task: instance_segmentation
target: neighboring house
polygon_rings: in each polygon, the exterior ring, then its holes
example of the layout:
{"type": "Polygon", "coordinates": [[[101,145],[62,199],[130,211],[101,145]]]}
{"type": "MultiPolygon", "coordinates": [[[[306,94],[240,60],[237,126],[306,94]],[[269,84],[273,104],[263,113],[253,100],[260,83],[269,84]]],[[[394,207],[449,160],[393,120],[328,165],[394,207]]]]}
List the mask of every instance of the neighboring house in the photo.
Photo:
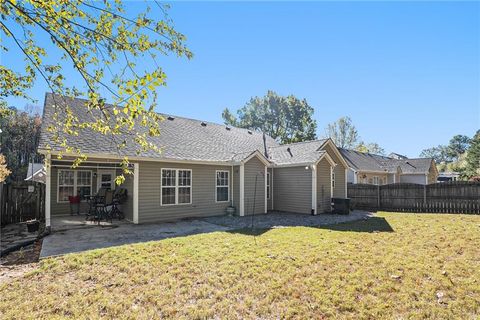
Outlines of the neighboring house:
{"type": "Polygon", "coordinates": [[[38,182],[45,183],[46,177],[46,171],[43,163],[29,163],[26,177],[25,181],[33,181],[38,182]]]}
{"type": "Polygon", "coordinates": [[[460,173],[456,172],[440,172],[437,178],[437,182],[446,182],[455,181],[459,180],[460,177],[460,173]]]}
{"type": "MultiPolygon", "coordinates": [[[[437,181],[438,172],[433,158],[400,159],[350,150],[346,149],[339,149],[341,153],[349,165],[348,176],[348,183],[357,183],[381,185],[385,184],[400,183],[433,184],[437,181]]],[[[404,157],[400,155],[396,154],[397,156],[404,157]]]]}
{"type": "Polygon", "coordinates": [[[399,160],[404,160],[408,159],[408,157],[397,153],[392,152],[392,153],[389,154],[388,157],[391,158],[399,160]]]}
{"type": "Polygon", "coordinates": [[[72,99],[47,94],[45,100],[39,152],[45,155],[47,160],[46,195],[46,225],[50,226],[50,216],[70,214],[68,197],[74,195],[84,196],[94,194],[101,188],[115,188],[114,177],[122,172],[118,163],[124,156],[128,156],[133,174],[126,176],[126,181],[120,187],[127,189],[128,197],[122,209],[127,219],[135,223],[144,223],[192,217],[223,215],[228,206],[233,206],[240,216],[265,213],[272,210],[309,214],[316,214],[331,211],[331,197],[346,198],[347,176],[348,165],[331,139],[280,145],[274,139],[259,132],[197,120],[165,115],[165,120],[160,123],[161,135],[150,140],[162,149],[162,153],[148,151],[136,154],[136,146],[128,145],[120,154],[111,136],[106,136],[84,128],[78,136],[68,136],[71,147],[78,147],[89,158],[75,169],[70,168],[75,155],[63,154],[61,160],[56,157],[62,150],[54,138],[53,134],[46,129],[54,121],[55,103],[66,103],[77,118],[92,121],[93,117],[84,106],[86,100],[72,99]]]}

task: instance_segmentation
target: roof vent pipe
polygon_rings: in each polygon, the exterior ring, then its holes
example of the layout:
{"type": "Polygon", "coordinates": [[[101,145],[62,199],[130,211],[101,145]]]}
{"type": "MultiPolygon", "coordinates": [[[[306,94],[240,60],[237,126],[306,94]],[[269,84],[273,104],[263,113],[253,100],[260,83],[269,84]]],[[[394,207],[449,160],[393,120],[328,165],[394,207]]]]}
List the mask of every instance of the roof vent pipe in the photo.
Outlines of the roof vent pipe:
{"type": "Polygon", "coordinates": [[[252,134],[252,131],[250,130],[247,131],[249,132],[247,133],[252,134]]]}
{"type": "Polygon", "coordinates": [[[287,150],[291,157],[293,157],[293,155],[291,151],[290,147],[287,147],[287,150]]]}
{"type": "Polygon", "coordinates": [[[173,121],[175,118],[171,116],[170,117],[169,115],[167,119],[171,121],[173,121]]]}
{"type": "Polygon", "coordinates": [[[202,121],[201,126],[206,127],[207,125],[204,121],[203,123],[202,121]]]}

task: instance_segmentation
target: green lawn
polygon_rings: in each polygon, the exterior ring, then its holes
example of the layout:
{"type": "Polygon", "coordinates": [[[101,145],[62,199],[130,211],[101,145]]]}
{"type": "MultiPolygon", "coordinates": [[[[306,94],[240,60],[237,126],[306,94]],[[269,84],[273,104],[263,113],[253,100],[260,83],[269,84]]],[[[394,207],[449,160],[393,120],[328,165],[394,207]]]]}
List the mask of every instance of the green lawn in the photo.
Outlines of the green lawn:
{"type": "Polygon", "coordinates": [[[96,318],[102,316],[110,318],[295,318],[408,319],[412,318],[449,319],[478,319],[480,315],[480,216],[466,215],[380,213],[370,220],[320,228],[293,227],[256,232],[255,237],[247,232],[226,233],[220,232],[92,251],[42,261],[38,270],[0,286],[0,313],[3,318],[96,318]]]}

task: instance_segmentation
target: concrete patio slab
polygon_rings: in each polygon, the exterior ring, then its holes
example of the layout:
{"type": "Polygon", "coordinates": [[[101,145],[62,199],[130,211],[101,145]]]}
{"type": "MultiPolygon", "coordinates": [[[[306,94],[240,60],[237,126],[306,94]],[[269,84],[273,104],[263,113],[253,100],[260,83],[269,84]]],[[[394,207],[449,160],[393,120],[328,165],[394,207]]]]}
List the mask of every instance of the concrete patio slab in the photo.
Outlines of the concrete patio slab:
{"type": "Polygon", "coordinates": [[[347,215],[331,214],[319,214],[314,216],[305,214],[277,212],[252,216],[241,217],[237,216],[222,216],[203,218],[202,220],[210,223],[224,226],[232,229],[239,229],[250,228],[252,227],[258,229],[264,229],[299,226],[311,227],[335,224],[352,221],[360,220],[369,218],[373,216],[373,214],[369,212],[356,210],[347,215]]]}

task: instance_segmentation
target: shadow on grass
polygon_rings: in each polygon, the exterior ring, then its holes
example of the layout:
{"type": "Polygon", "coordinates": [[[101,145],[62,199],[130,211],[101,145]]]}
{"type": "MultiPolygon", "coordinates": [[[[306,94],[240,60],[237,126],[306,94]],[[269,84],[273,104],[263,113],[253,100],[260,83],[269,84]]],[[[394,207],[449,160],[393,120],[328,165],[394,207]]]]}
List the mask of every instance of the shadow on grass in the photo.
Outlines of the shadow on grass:
{"type": "MultiPolygon", "coordinates": [[[[385,218],[381,217],[372,217],[367,219],[347,222],[340,223],[336,224],[315,226],[306,226],[299,224],[298,226],[336,231],[359,232],[371,233],[382,232],[394,232],[394,229],[390,225],[385,218]]],[[[236,233],[246,235],[255,236],[259,236],[274,228],[241,228],[243,229],[230,230],[225,232],[232,233],[236,233]]],[[[295,227],[295,225],[289,225],[285,227],[295,227]]]]}
{"type": "Polygon", "coordinates": [[[316,228],[329,230],[336,231],[361,232],[373,233],[374,232],[394,232],[394,230],[384,217],[372,217],[368,219],[349,222],[342,223],[331,225],[317,226],[316,228]]]}

